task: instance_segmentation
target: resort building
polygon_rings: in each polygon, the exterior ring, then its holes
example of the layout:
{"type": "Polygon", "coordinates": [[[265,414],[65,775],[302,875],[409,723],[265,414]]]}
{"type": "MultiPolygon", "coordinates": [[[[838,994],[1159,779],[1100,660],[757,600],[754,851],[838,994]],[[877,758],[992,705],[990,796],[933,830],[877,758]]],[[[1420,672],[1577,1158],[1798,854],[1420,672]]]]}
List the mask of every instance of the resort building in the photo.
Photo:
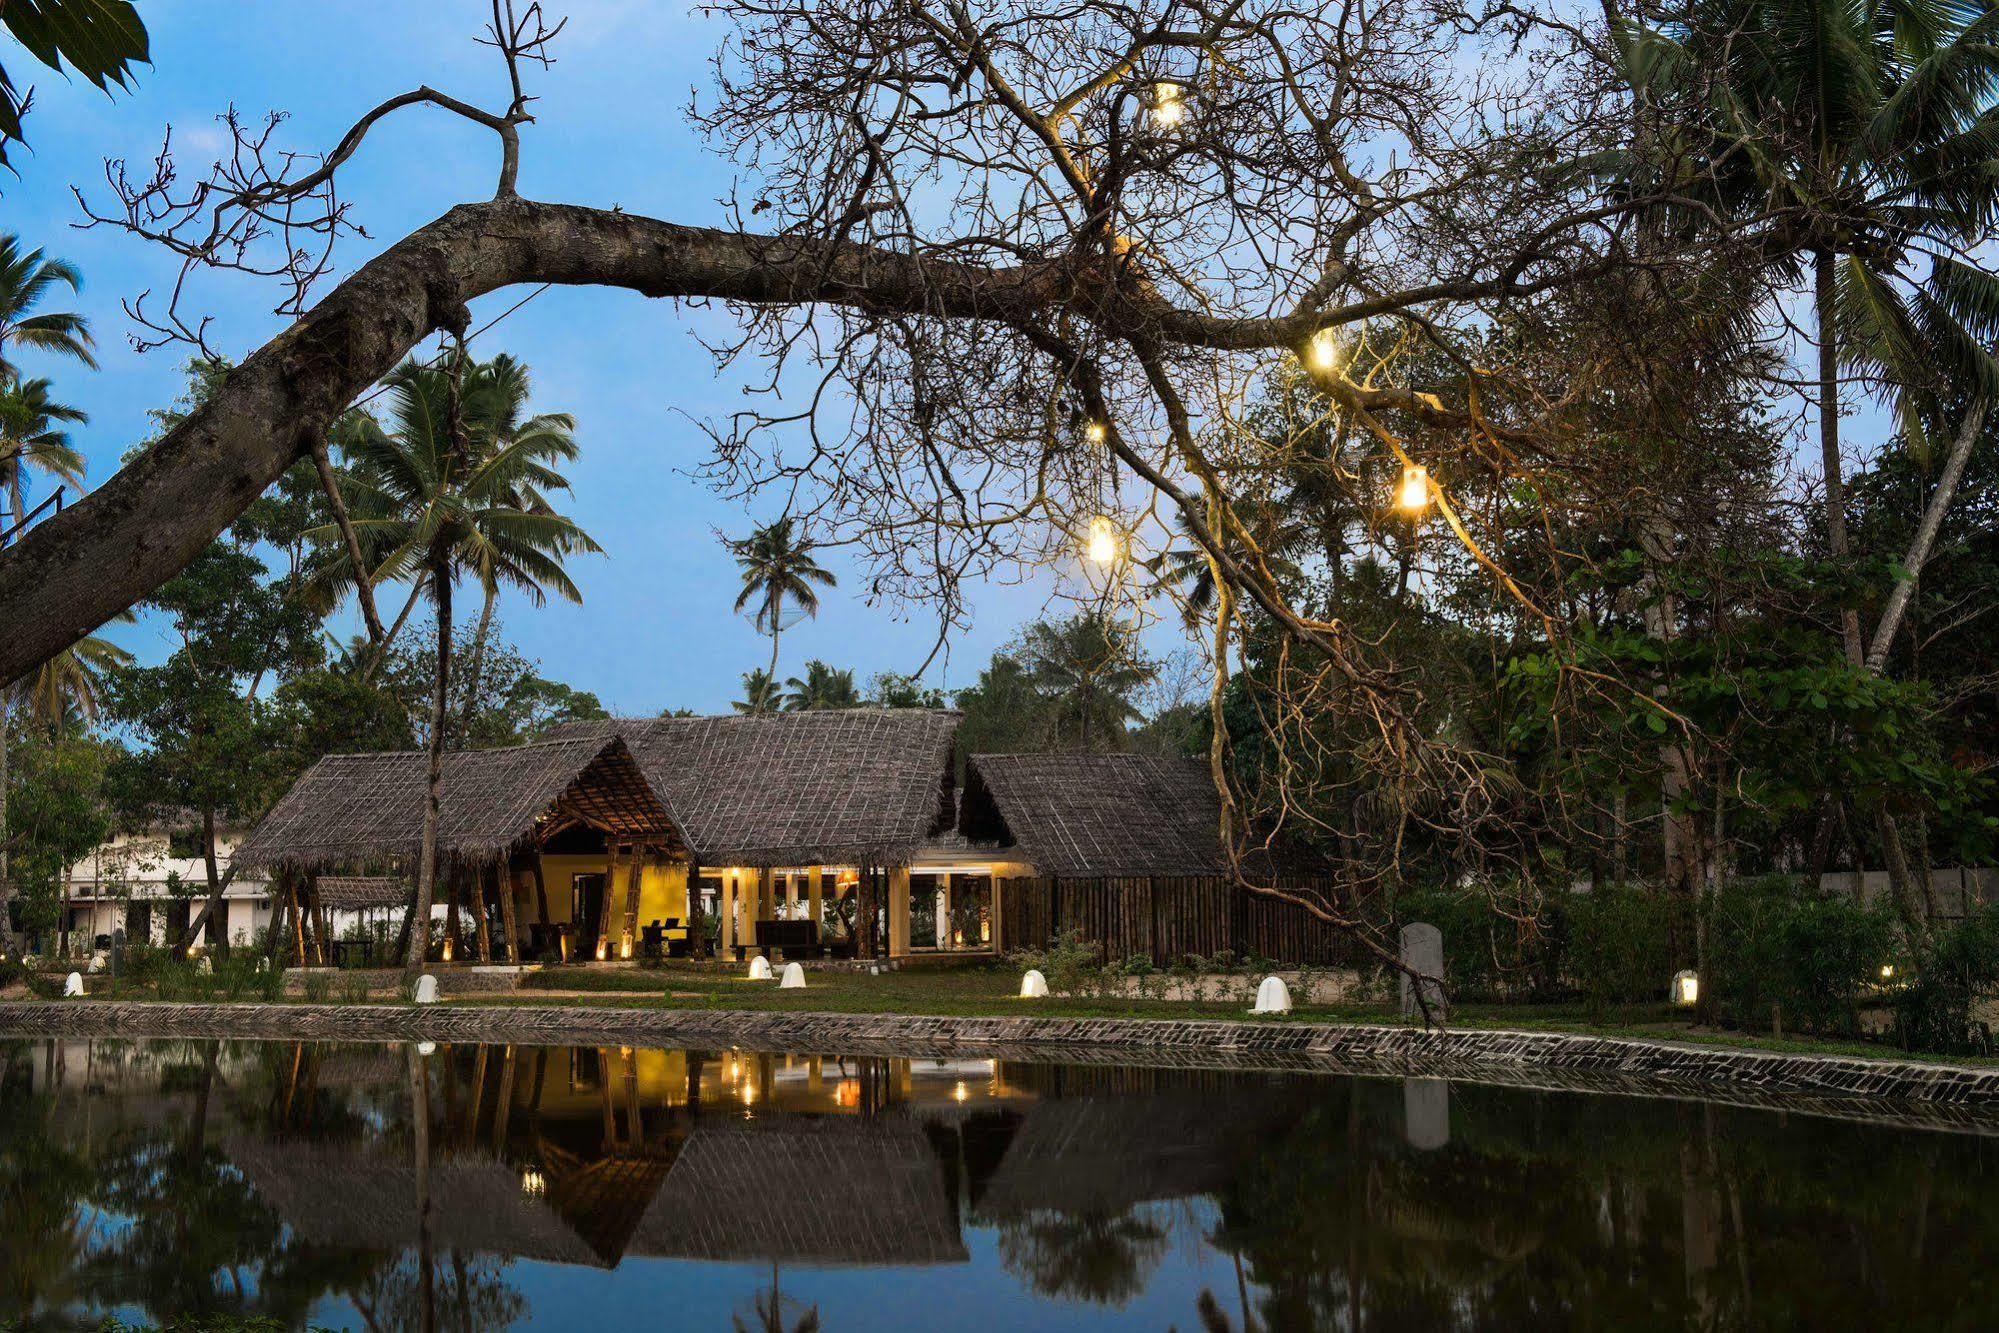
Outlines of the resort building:
{"type": "MultiPolygon", "coordinates": [[[[968,838],[957,832],[954,739],[960,715],[946,710],[855,709],[759,716],[636,719],[567,724],[532,745],[448,754],[443,772],[436,903],[458,916],[441,947],[445,961],[536,959],[613,960],[714,948],[726,956],[757,948],[896,957],[920,951],[987,951],[1000,946],[993,900],[994,879],[1033,871],[1005,841],[968,838]]],[[[399,904],[420,852],[426,769],[423,753],[328,756],[306,773],[236,853],[239,869],[278,880],[281,897],[300,906],[287,925],[312,954],[315,932],[330,934],[327,912],[399,904]]]]}
{"type": "MultiPolygon", "coordinates": [[[[127,940],[163,944],[174,941],[200,913],[208,896],[206,833],[201,815],[196,811],[162,810],[137,827],[120,831],[66,871],[59,931],[67,932],[73,949],[90,949],[123,929],[127,940]]],[[[238,872],[225,888],[220,934],[231,940],[247,942],[270,922],[270,884],[262,877],[238,872]]],[[[228,873],[235,848],[248,830],[238,825],[217,823],[214,834],[217,875],[228,873]]],[[[215,931],[205,926],[196,943],[207,944],[215,931]]]]}

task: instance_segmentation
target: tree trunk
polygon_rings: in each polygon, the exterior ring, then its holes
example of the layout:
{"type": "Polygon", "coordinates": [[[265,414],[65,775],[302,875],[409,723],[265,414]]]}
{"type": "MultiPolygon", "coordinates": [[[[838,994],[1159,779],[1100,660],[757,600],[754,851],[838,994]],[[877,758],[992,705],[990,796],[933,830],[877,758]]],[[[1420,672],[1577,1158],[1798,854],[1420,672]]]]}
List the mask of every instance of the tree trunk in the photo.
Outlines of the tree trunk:
{"type": "Polygon", "coordinates": [[[0,955],[12,956],[16,950],[11,921],[11,905],[14,894],[10,870],[8,815],[8,799],[11,780],[9,743],[10,709],[9,689],[0,685],[0,955]]]}
{"type": "Polygon", "coordinates": [[[500,911],[504,939],[503,954],[508,963],[519,963],[519,947],[515,905],[514,880],[509,868],[503,864],[497,866],[494,873],[496,894],[500,911]]]}
{"type": "Polygon", "coordinates": [[[429,918],[435,891],[438,831],[450,664],[452,587],[445,556],[440,552],[432,562],[432,590],[437,612],[437,644],[427,761],[426,789],[415,905],[410,917],[410,940],[404,971],[413,975],[425,965],[429,941],[429,918]]]}
{"type": "Polygon", "coordinates": [[[1967,411],[1903,562],[1903,569],[1886,602],[1864,659],[1865,668],[1876,675],[1883,673],[1887,658],[1912,599],[1912,595],[1963,477],[1973,445],[1981,434],[1988,406],[1980,400],[1967,411]]]}
{"type": "MultiPolygon", "coordinates": [[[[1842,577],[1848,570],[1850,551],[1845,511],[1845,490],[1839,438],[1839,397],[1837,327],[1834,311],[1837,256],[1822,250],[1814,256],[1815,301],[1818,330],[1818,412],[1825,490],[1825,519],[1829,556],[1842,577]]],[[[1847,605],[1840,610],[1842,643],[1849,665],[1862,665],[1863,653],[1857,608],[1847,605]]]]}
{"type": "MultiPolygon", "coordinates": [[[[771,624],[772,650],[769,667],[767,673],[770,694],[774,694],[776,689],[776,678],[775,674],[779,657],[779,629],[778,616],[781,611],[781,603],[773,608],[771,624]]],[[[771,698],[757,701],[757,712],[770,711],[771,698]]]]}
{"type": "Polygon", "coordinates": [[[226,915],[222,907],[223,895],[234,870],[226,877],[219,872],[215,851],[216,827],[215,812],[211,807],[203,810],[203,862],[209,893],[206,903],[198,917],[190,923],[176,944],[176,952],[186,957],[196,937],[212,921],[220,921],[222,925],[209,931],[211,952],[219,956],[227,956],[226,915]]]}
{"type": "Polygon", "coordinates": [[[484,874],[474,866],[466,876],[468,894],[475,936],[474,940],[473,957],[477,962],[487,963],[491,962],[490,936],[487,913],[484,897],[484,874]]]}
{"type": "Polygon", "coordinates": [[[488,583],[484,589],[483,605],[466,666],[464,704],[460,714],[460,736],[468,735],[477,710],[477,693],[481,683],[485,654],[497,597],[497,585],[488,583]]]}
{"type": "Polygon", "coordinates": [[[361,679],[365,682],[372,681],[387,657],[419,598],[427,585],[430,572],[424,571],[415,581],[402,609],[382,640],[377,644],[363,670],[361,679]]]}
{"type": "Polygon", "coordinates": [[[380,646],[386,638],[375,601],[371,576],[364,559],[358,536],[338,486],[329,455],[326,438],[322,434],[313,441],[311,452],[322,488],[339,526],[349,559],[353,567],[357,599],[371,644],[380,646]]]}

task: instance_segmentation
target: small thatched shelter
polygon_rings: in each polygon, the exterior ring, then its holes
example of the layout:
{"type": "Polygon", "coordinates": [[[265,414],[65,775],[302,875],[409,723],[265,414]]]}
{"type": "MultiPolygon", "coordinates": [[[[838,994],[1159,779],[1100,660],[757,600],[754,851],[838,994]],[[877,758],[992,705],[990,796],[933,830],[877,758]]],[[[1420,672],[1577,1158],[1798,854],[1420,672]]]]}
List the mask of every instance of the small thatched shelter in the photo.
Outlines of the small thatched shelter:
{"type": "Polygon", "coordinates": [[[623,739],[702,864],[756,867],[828,864],[895,864],[908,862],[930,837],[953,824],[953,738],[962,715],[948,710],[863,708],[766,715],[633,719],[565,724],[552,733],[566,738],[623,739]]]}
{"type": "Polygon", "coordinates": [[[331,910],[353,912],[400,907],[405,902],[409,885],[400,876],[321,876],[317,882],[319,896],[325,907],[331,910]]]}
{"type": "MultiPolygon", "coordinates": [[[[514,747],[448,754],[443,765],[438,846],[441,857],[480,865],[502,862],[547,835],[553,822],[585,822],[623,840],[682,847],[674,820],[620,738],[612,736],[573,736],[514,747]]],[[[288,869],[307,872],[416,857],[420,851],[428,763],[421,751],[326,756],[308,770],[233,855],[243,869],[288,869]]]]}
{"type": "Polygon", "coordinates": [[[1228,868],[1219,839],[1219,798],[1204,763],[1136,754],[975,755],[969,760],[960,829],[973,842],[1017,849],[1039,874],[1065,877],[1214,875],[1228,868]]]}

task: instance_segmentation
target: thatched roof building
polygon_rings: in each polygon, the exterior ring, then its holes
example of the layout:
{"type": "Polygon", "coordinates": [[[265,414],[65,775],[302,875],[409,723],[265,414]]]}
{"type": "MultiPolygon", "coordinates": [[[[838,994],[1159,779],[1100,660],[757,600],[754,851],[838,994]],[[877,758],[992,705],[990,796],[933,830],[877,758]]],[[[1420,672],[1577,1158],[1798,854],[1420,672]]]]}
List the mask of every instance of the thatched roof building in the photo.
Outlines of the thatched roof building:
{"type": "MultiPolygon", "coordinates": [[[[619,838],[672,845],[680,842],[673,819],[646,780],[625,743],[615,736],[577,736],[515,747],[453,753],[444,757],[438,846],[444,856],[472,862],[501,861],[545,832],[551,813],[604,828],[619,838]]],[[[234,863],[245,869],[289,868],[307,871],[417,856],[420,850],[427,767],[422,751],[326,756],[308,770],[234,854],[234,863]]]]}
{"type": "Polygon", "coordinates": [[[908,861],[925,840],[953,825],[953,739],[962,715],[948,710],[863,708],[755,716],[631,719],[565,724],[552,733],[561,737],[621,738],[630,748],[702,864],[741,866],[837,864],[895,864],[908,861]]]}
{"type": "Polygon", "coordinates": [[[974,755],[969,762],[960,828],[973,842],[1018,848],[1039,874],[1069,877],[1212,875],[1228,868],[1219,837],[1219,799],[1205,766],[1198,761],[1129,754],[974,755]]]}
{"type": "Polygon", "coordinates": [[[777,1262],[822,1265],[908,1265],[965,1263],[968,1257],[943,1169],[920,1124],[907,1118],[799,1117],[731,1123],[703,1122],[689,1137],[637,1228],[628,1253],[727,1262],[777,1262]]]}

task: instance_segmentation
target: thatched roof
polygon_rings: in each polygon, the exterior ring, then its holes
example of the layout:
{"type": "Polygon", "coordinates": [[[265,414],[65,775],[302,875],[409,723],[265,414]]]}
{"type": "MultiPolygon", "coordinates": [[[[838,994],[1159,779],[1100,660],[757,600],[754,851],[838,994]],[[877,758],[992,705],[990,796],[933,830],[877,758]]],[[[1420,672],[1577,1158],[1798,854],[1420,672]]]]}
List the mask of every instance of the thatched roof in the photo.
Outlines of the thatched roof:
{"type": "Polygon", "coordinates": [[[796,1117],[697,1126],[638,1225],[626,1253],[728,1262],[776,1262],[839,1265],[964,1263],[968,1258],[941,1165],[920,1124],[906,1118],[796,1117]]]}
{"type": "MultiPolygon", "coordinates": [[[[258,1194],[302,1240],[314,1245],[392,1254],[415,1245],[418,1239],[416,1174],[406,1154],[393,1156],[357,1146],[242,1138],[224,1149],[258,1194]]],[[[524,1195],[518,1170],[490,1157],[437,1160],[431,1167],[434,1242],[439,1248],[601,1267],[605,1263],[547,1203],[524,1195]]]]}
{"type": "Polygon", "coordinates": [[[928,837],[952,826],[952,743],[961,715],[947,710],[866,708],[748,716],[630,719],[564,724],[551,734],[567,737],[623,738],[703,865],[896,864],[908,860],[928,837]]]}
{"type": "Polygon", "coordinates": [[[960,828],[973,841],[1018,846],[1039,874],[1063,876],[1157,876],[1217,874],[1228,868],[1219,839],[1219,801],[1207,768],[1198,761],[1129,754],[974,755],[969,761],[960,828]]]}
{"type": "MultiPolygon", "coordinates": [[[[623,839],[680,845],[674,822],[617,736],[577,736],[514,747],[447,754],[443,768],[438,846],[444,856],[480,863],[504,858],[546,829],[550,815],[589,823],[623,839]]],[[[306,870],[416,856],[420,849],[427,767],[422,751],[326,756],[308,770],[233,855],[242,869],[285,867],[306,870]]]]}
{"type": "Polygon", "coordinates": [[[316,883],[316,889],[325,906],[330,909],[351,911],[402,906],[407,898],[408,882],[399,876],[321,876],[316,883]]]}

